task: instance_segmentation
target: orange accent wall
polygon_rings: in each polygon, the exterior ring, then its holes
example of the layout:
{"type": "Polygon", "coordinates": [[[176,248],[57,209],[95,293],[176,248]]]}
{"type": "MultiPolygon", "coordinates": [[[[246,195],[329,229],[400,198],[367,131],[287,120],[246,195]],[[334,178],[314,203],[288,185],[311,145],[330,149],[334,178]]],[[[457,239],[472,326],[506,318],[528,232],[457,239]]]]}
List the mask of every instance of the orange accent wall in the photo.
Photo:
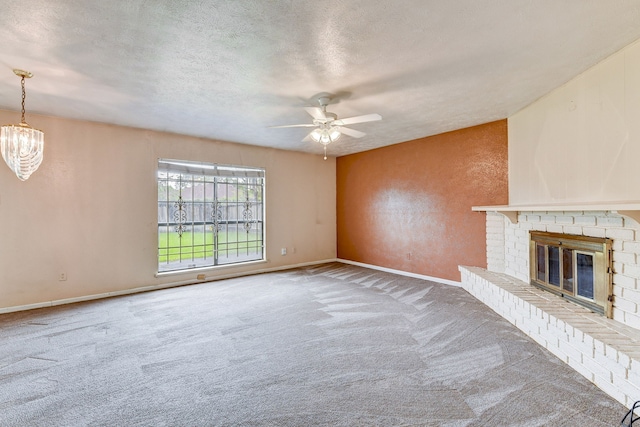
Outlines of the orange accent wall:
{"type": "Polygon", "coordinates": [[[471,207],[479,205],[508,204],[507,120],[502,120],[486,124],[337,158],[337,252],[338,258],[456,281],[460,280],[457,265],[486,266],[486,243],[485,212],[471,212],[471,207]]]}

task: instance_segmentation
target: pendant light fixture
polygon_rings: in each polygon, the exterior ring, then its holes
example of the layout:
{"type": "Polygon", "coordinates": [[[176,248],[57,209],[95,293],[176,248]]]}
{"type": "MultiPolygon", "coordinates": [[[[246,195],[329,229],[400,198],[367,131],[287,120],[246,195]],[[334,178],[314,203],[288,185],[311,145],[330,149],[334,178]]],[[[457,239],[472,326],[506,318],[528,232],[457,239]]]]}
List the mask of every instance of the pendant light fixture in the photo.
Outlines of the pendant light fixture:
{"type": "Polygon", "coordinates": [[[309,135],[309,136],[314,142],[318,142],[322,144],[324,148],[324,158],[326,161],[327,157],[326,153],[327,151],[327,145],[339,139],[341,135],[340,128],[336,126],[332,126],[329,124],[321,123],[319,127],[313,130],[309,135]]]}
{"type": "Polygon", "coordinates": [[[21,78],[22,98],[21,122],[16,125],[11,124],[2,126],[0,133],[0,151],[5,162],[21,181],[25,181],[29,178],[31,174],[37,170],[41,163],[43,158],[44,138],[44,133],[29,126],[25,120],[25,78],[30,78],[33,76],[30,72],[17,69],[13,69],[14,73],[21,78]]]}

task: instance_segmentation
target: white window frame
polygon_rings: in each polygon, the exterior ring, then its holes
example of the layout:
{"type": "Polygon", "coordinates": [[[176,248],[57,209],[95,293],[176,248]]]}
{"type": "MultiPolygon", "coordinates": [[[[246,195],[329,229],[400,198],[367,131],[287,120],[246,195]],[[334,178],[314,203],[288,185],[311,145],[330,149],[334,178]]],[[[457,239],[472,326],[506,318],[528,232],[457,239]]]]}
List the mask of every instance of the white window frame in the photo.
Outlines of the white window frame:
{"type": "Polygon", "coordinates": [[[247,263],[265,260],[265,170],[261,168],[226,165],[167,159],[158,159],[157,181],[158,189],[158,274],[247,263]]]}

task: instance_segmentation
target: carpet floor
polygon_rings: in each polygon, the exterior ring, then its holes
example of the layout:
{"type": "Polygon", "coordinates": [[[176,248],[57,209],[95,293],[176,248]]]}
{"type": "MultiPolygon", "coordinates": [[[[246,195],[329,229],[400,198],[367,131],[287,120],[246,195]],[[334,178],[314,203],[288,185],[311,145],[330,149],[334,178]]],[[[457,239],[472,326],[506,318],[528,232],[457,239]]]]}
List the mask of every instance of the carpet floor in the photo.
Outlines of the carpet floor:
{"type": "Polygon", "coordinates": [[[322,265],[44,309],[0,315],[0,426],[530,426],[618,426],[626,409],[462,289],[426,281],[338,263],[322,265]]]}

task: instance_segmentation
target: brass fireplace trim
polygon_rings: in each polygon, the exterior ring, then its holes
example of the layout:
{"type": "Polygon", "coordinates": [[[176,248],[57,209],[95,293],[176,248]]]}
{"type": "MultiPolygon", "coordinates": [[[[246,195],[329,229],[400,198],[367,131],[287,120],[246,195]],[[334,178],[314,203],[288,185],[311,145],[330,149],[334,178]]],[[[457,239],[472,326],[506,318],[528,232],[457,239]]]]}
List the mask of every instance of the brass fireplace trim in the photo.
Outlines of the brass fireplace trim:
{"type": "MultiPolygon", "coordinates": [[[[613,298],[612,239],[598,238],[586,236],[544,232],[530,231],[530,276],[532,285],[548,291],[612,319],[613,311],[613,298]],[[588,299],[567,291],[561,286],[555,286],[537,278],[538,267],[537,262],[536,244],[545,245],[545,259],[546,263],[545,270],[548,280],[548,246],[559,248],[559,254],[563,254],[567,249],[583,254],[589,254],[593,255],[594,285],[594,299],[588,299]]],[[[563,268],[562,255],[560,255],[559,266],[560,278],[564,275],[563,268]]]]}

